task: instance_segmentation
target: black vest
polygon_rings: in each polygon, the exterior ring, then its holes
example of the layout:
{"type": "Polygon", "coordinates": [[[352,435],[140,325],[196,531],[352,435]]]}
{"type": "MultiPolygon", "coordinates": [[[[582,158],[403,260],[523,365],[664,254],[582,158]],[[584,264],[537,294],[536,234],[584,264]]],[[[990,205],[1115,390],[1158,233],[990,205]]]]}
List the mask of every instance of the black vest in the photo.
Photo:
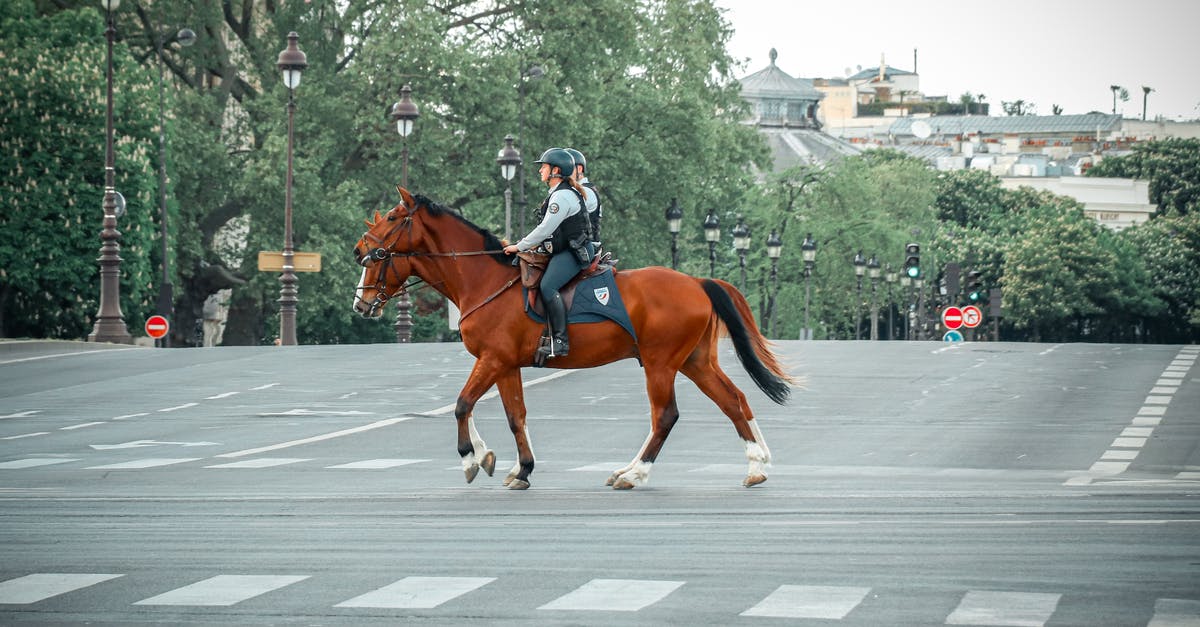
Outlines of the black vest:
{"type": "Polygon", "coordinates": [[[593,238],[586,204],[581,194],[567,183],[563,181],[551,191],[538,209],[537,218],[539,222],[544,218],[548,209],[550,197],[557,191],[564,189],[568,190],[577,196],[580,204],[580,212],[567,217],[561,222],[550,238],[552,249],[555,253],[580,246],[593,238]]]}
{"type": "Polygon", "coordinates": [[[594,194],[597,201],[597,206],[595,211],[586,211],[586,203],[585,206],[585,211],[589,216],[593,241],[601,241],[600,228],[602,205],[598,191],[595,185],[589,181],[581,185],[589,190],[589,194],[594,194]]]}

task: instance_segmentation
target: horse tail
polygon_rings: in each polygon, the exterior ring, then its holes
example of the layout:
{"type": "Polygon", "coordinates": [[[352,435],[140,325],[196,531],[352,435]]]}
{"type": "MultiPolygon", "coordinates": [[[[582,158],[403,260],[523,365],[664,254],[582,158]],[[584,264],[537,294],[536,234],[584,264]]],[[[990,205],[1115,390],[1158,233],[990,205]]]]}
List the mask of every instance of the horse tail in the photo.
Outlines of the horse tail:
{"type": "Polygon", "coordinates": [[[757,386],[774,402],[781,405],[786,402],[796,381],[787,373],[771,350],[767,340],[758,329],[749,305],[739,291],[724,281],[705,279],[700,282],[714,308],[715,313],[730,335],[740,361],[757,386]]]}

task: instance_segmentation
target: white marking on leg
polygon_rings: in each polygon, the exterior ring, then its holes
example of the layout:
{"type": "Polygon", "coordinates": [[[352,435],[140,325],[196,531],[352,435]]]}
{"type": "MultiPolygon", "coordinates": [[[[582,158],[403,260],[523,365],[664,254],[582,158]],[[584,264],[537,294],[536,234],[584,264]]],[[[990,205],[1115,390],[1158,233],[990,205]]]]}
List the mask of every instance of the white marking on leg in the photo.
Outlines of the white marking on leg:
{"type": "Polygon", "coordinates": [[[476,455],[472,452],[467,454],[462,457],[462,467],[464,471],[469,473],[472,468],[477,468],[479,464],[476,460],[476,455]]]}
{"type": "Polygon", "coordinates": [[[644,455],[646,450],[653,435],[653,431],[651,431],[636,455],[627,465],[613,472],[613,476],[620,476],[632,470],[641,460],[644,455]]]}
{"type": "Polygon", "coordinates": [[[633,464],[631,469],[621,474],[617,481],[630,484],[634,487],[645,486],[648,482],[649,476],[653,463],[639,460],[633,464]]]}
{"type": "Polygon", "coordinates": [[[468,424],[469,437],[472,443],[474,450],[481,456],[485,454],[488,449],[486,444],[476,429],[473,416],[469,416],[467,420],[468,424]]]}
{"type": "Polygon", "coordinates": [[[762,449],[765,457],[762,461],[769,466],[771,461],[771,455],[759,426],[755,419],[749,419],[748,424],[755,439],[762,449]]]}
{"type": "Polygon", "coordinates": [[[748,477],[758,475],[766,476],[765,468],[769,462],[769,458],[760,443],[744,440],[746,456],[749,461],[748,477]]]}

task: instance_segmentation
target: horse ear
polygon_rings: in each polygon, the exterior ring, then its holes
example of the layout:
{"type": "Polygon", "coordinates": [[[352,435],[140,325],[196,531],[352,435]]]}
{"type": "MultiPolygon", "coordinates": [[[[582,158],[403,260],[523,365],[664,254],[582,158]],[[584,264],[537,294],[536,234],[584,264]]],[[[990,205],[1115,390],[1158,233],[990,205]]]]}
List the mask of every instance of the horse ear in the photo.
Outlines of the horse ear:
{"type": "Polygon", "coordinates": [[[404,188],[398,185],[396,190],[399,192],[404,203],[411,211],[416,209],[417,204],[412,195],[404,188]]]}

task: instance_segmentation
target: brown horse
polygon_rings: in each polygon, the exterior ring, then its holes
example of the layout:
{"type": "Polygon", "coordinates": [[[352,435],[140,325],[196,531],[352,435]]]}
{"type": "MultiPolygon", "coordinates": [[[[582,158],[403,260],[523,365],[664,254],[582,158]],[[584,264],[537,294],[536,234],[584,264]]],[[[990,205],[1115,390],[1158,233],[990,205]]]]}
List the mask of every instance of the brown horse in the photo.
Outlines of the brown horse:
{"type": "MultiPolygon", "coordinates": [[[[414,275],[456,304],[461,313],[460,330],[465,347],[477,360],[457,400],[458,447],[467,481],[472,482],[481,467],[491,476],[496,459],[475,429],[471,413],[479,398],[496,384],[518,449],[518,460],[504,482],[510,489],[526,489],[535,463],[527,427],[520,368],[531,366],[544,327],[525,314],[518,272],[494,235],[477,227],[453,211],[398,187],[402,202],[381,217],[378,212],[355,247],[356,260],[364,267],[353,308],[365,317],[381,317],[388,299],[400,293],[409,277],[414,275]]],[[[784,404],[794,381],[784,371],[757,327],[747,301],[732,285],[720,280],[698,279],[660,266],[618,271],[615,280],[637,334],[637,342],[615,322],[579,323],[569,325],[570,354],[547,360],[547,367],[571,369],[594,367],[629,358],[639,358],[645,371],[652,429],[632,462],[614,471],[606,483],[620,490],[646,484],[652,465],[679,416],[674,389],[676,374],[681,371],[729,417],[744,444],[750,468],[743,484],[748,487],[765,481],[770,454],[744,395],[718,366],[718,337],[726,330],[741,362],[759,388],[777,403],[784,404]]]]}

